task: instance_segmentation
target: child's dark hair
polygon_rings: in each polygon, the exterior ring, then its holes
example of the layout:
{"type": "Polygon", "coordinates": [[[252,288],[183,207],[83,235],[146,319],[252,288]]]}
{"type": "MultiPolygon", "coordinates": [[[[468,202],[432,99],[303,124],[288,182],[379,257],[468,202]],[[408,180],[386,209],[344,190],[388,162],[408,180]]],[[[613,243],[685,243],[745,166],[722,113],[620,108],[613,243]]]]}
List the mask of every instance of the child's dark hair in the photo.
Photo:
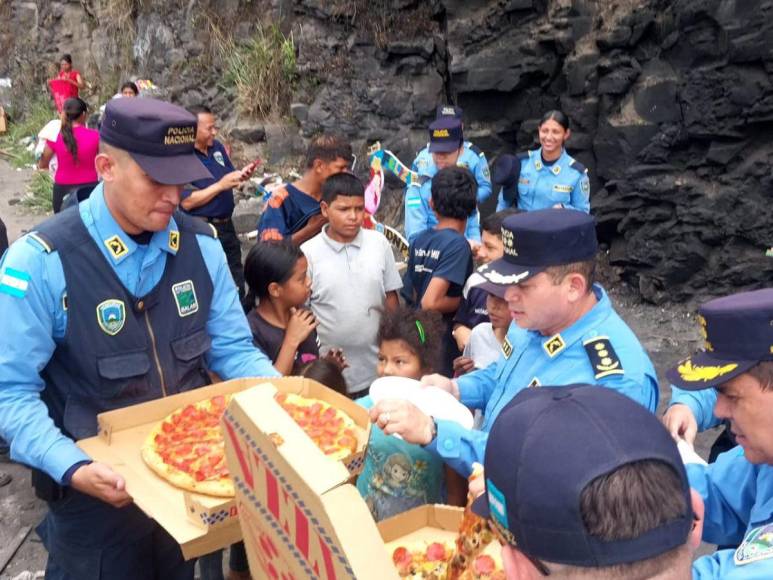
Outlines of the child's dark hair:
{"type": "Polygon", "coordinates": [[[339,196],[356,197],[364,197],[364,187],[361,181],[357,177],[350,173],[346,172],[334,174],[327,178],[322,187],[322,192],[321,201],[331,204],[339,196]]]}
{"type": "Polygon", "coordinates": [[[134,82],[130,81],[125,81],[121,86],[119,92],[123,92],[126,89],[130,89],[135,95],[135,96],[139,95],[139,91],[138,87],[134,82]]]}
{"type": "Polygon", "coordinates": [[[477,183],[473,175],[468,169],[457,166],[442,169],[436,173],[431,182],[431,197],[434,210],[439,216],[456,219],[465,220],[475,213],[477,197],[477,183]]]}
{"type": "Polygon", "coordinates": [[[544,114],[540,121],[539,126],[543,125],[547,120],[553,120],[563,127],[564,130],[569,130],[570,126],[568,117],[560,110],[551,110],[544,114]]]}
{"type": "Polygon", "coordinates": [[[255,305],[257,299],[265,298],[268,294],[269,284],[274,283],[282,284],[289,279],[297,262],[303,255],[299,247],[287,241],[269,241],[267,242],[260,242],[251,248],[245,260],[244,269],[244,274],[248,289],[247,293],[243,301],[245,312],[249,312],[255,305]]]}
{"type": "Polygon", "coordinates": [[[391,340],[403,340],[418,357],[423,371],[428,373],[435,372],[440,366],[442,360],[443,324],[441,314],[435,311],[417,310],[401,306],[394,310],[387,310],[382,315],[377,336],[377,344],[391,340]]]}
{"type": "Polygon", "coordinates": [[[311,140],[307,149],[306,156],[306,168],[310,169],[317,158],[326,163],[332,162],[339,158],[351,162],[353,158],[353,154],[351,145],[344,137],[337,135],[323,134],[311,140]]]}
{"type": "Polygon", "coordinates": [[[501,230],[504,220],[512,215],[522,213],[522,210],[515,208],[507,208],[491,214],[481,219],[481,230],[496,236],[501,237],[501,230]]]}
{"type": "Polygon", "coordinates": [[[66,53],[61,56],[60,61],[64,61],[71,65],[72,63],[72,58],[70,54],[66,53]]]}
{"type": "Polygon", "coordinates": [[[300,370],[300,375],[306,378],[314,380],[326,386],[343,395],[347,395],[347,384],[339,365],[332,361],[325,358],[318,358],[305,364],[300,370]]]}

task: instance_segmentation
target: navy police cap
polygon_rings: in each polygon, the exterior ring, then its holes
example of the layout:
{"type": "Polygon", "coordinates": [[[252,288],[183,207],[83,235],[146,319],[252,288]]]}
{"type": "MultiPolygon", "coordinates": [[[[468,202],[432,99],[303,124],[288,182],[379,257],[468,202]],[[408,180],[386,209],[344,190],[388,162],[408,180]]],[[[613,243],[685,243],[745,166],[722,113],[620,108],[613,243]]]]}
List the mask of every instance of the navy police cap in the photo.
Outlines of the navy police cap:
{"type": "Polygon", "coordinates": [[[436,120],[445,117],[450,117],[455,118],[461,121],[462,119],[463,112],[462,108],[454,105],[438,105],[436,112],[436,120]]]}
{"type": "Polygon", "coordinates": [[[514,185],[517,178],[520,172],[520,167],[521,161],[516,155],[508,154],[503,154],[496,159],[491,169],[491,180],[494,185],[508,187],[514,185]]]}
{"type": "Polygon", "coordinates": [[[700,390],[720,385],[741,374],[763,361],[773,361],[773,288],[734,294],[709,301],[699,308],[697,318],[704,343],[703,349],[684,360],[666,373],[668,379],[677,387],[689,390],[700,390]]]}
{"type": "Polygon", "coordinates": [[[484,471],[486,492],[474,502],[473,510],[490,521],[506,541],[531,557],[548,562],[585,567],[613,566],[652,558],[685,544],[693,525],[690,491],[685,469],[675,442],[656,416],[631,399],[610,389],[591,385],[572,385],[522,390],[502,411],[492,425],[485,450],[484,471]],[[613,472],[626,465],[643,460],[661,461],[671,467],[679,479],[685,502],[685,513],[631,539],[608,541],[588,533],[581,512],[582,491],[595,479],[613,472]]]}
{"type": "Polygon", "coordinates": [[[594,218],[583,212],[561,208],[550,208],[516,214],[505,219],[502,226],[502,238],[504,249],[503,257],[479,268],[478,272],[490,283],[507,286],[520,283],[552,266],[569,264],[594,259],[598,249],[594,218]]]}
{"type": "Polygon", "coordinates": [[[197,118],[181,107],[159,100],[147,98],[118,98],[108,101],[100,129],[100,139],[110,145],[126,151],[141,168],[154,180],[162,184],[180,185],[212,176],[195,154],[194,148],[197,124],[197,118]]]}
{"type": "Polygon", "coordinates": [[[442,117],[432,123],[429,128],[429,149],[430,153],[447,153],[455,151],[462,147],[463,139],[463,135],[461,122],[457,119],[453,117],[442,117]]]}

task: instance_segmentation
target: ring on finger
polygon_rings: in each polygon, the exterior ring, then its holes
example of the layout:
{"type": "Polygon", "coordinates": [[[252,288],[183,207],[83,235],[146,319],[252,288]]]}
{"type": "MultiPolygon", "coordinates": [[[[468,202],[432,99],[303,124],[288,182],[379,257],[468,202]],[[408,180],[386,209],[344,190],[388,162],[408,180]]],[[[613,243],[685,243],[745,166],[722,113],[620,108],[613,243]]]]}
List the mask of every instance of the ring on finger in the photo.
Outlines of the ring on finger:
{"type": "Polygon", "coordinates": [[[384,423],[385,425],[389,423],[391,419],[391,417],[390,412],[386,411],[388,412],[383,413],[382,416],[384,420],[384,423]]]}

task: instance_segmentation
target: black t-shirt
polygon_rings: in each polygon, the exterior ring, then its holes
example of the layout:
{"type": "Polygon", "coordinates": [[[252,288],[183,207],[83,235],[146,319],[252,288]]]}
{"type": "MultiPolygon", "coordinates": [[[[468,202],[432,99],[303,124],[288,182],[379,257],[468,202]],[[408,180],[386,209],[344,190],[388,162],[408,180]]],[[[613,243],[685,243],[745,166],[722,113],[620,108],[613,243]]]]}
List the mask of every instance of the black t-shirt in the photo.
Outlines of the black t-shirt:
{"type": "MultiPolygon", "coordinates": [[[[269,323],[254,309],[247,314],[247,318],[253,337],[253,341],[270,359],[273,364],[277,360],[286,331],[269,323]]],[[[301,366],[319,357],[319,342],[315,330],[299,346],[297,351],[293,369],[296,373],[301,366]]]]}
{"type": "Polygon", "coordinates": [[[467,295],[462,301],[453,320],[454,323],[461,324],[471,329],[483,322],[489,322],[489,318],[487,308],[487,299],[488,293],[481,288],[473,287],[468,290],[467,295]]]}

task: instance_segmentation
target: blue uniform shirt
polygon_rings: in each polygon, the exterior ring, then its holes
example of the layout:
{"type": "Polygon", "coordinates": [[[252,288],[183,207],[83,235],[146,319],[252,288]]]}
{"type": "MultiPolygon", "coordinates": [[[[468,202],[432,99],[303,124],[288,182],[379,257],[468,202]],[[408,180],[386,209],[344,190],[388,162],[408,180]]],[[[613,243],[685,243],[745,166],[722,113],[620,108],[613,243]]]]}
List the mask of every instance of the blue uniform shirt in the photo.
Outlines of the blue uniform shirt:
{"type": "MultiPolygon", "coordinates": [[[[224,146],[216,139],[213,146],[209,148],[207,154],[202,154],[197,148],[195,151],[198,158],[212,174],[212,178],[203,179],[192,182],[192,186],[196,189],[204,189],[214,184],[227,174],[236,170],[226,152],[224,146]]],[[[234,207],[233,189],[228,189],[221,192],[206,204],[186,211],[192,215],[213,218],[226,218],[232,215],[234,207]]],[[[182,192],[182,199],[191,196],[192,190],[187,189],[182,192]]]]}
{"type": "MultiPolygon", "coordinates": [[[[56,251],[48,253],[32,234],[14,242],[0,262],[0,278],[10,280],[14,285],[2,284],[0,292],[0,316],[5,332],[0,333],[0,435],[11,443],[11,459],[43,470],[59,482],[71,466],[89,458],[54,425],[40,396],[44,386],[40,373],[51,357],[59,341],[64,337],[67,323],[65,279],[61,261],[56,251]]],[[[242,377],[279,375],[265,355],[252,345],[252,336],[245,317],[221,246],[217,239],[200,234],[197,240],[214,287],[211,307],[206,326],[212,345],[206,356],[208,367],[224,379],[242,377]]],[[[122,231],[106,207],[101,183],[88,199],[81,203],[78,210],[88,231],[99,247],[106,261],[129,292],[136,296],[146,295],[159,282],[165,266],[167,253],[176,253],[169,245],[169,233],[178,229],[173,219],[165,230],[154,234],[147,246],[137,244],[122,231]],[[116,257],[110,253],[105,242],[118,235],[127,251],[116,257]]]]}
{"type": "Polygon", "coordinates": [[[583,383],[597,384],[617,391],[633,399],[654,412],[658,402],[658,385],[656,373],[648,356],[634,334],[614,310],[608,297],[600,285],[594,285],[593,290],[598,301],[592,309],[570,327],[551,337],[546,337],[535,331],[527,331],[511,323],[499,360],[487,367],[462,376],[457,379],[462,402],[469,407],[484,410],[484,420],[481,430],[466,430],[454,422],[437,420],[437,437],[426,447],[436,452],[459,473],[470,474],[473,461],[483,463],[485,447],[491,425],[504,407],[517,393],[526,388],[547,385],[555,386],[583,383]]]}
{"type": "Polygon", "coordinates": [[[773,578],[773,465],[753,465],[745,458],[741,446],[720,455],[715,463],[707,466],[692,464],[686,466],[690,484],[702,497],[705,507],[703,539],[708,542],[721,545],[741,545],[736,549],[724,549],[698,559],[693,563],[693,579],[698,580],[718,579],[729,580],[768,580],[773,578]]]}
{"type": "MultiPolygon", "coordinates": [[[[521,159],[520,172],[517,185],[518,193],[517,208],[527,211],[549,208],[561,203],[564,207],[590,213],[590,187],[587,172],[584,166],[572,158],[564,149],[560,157],[550,165],[543,164],[541,148],[530,152],[521,159]]],[[[500,191],[497,207],[497,212],[510,206],[500,191]]]]}
{"type": "MultiPolygon", "coordinates": [[[[410,243],[420,232],[430,229],[437,224],[437,219],[430,207],[429,202],[431,198],[431,179],[438,172],[427,146],[417,156],[413,163],[412,168],[419,176],[419,182],[408,186],[405,193],[405,231],[406,237],[410,243]]],[[[484,154],[470,143],[465,141],[463,150],[458,160],[457,164],[470,170],[478,184],[477,195],[479,204],[489,197],[492,189],[488,164],[484,154]]],[[[465,237],[471,240],[480,241],[480,235],[479,216],[477,211],[468,219],[465,237]]]]}
{"type": "Polygon", "coordinates": [[[701,432],[719,425],[721,422],[718,418],[714,416],[713,410],[716,404],[717,398],[717,392],[714,388],[691,391],[681,389],[671,384],[672,391],[669,406],[677,404],[684,404],[689,407],[696,419],[699,431],[701,432]]]}

